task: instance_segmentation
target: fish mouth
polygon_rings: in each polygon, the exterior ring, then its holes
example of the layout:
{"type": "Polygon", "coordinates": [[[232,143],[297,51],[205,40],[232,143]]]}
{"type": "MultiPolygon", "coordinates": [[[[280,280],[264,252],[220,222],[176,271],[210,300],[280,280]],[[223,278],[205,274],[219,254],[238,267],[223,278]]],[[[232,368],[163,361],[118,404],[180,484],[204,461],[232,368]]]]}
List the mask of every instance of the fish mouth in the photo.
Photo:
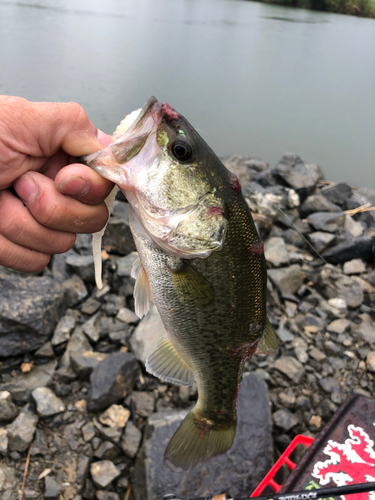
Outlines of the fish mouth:
{"type": "MultiPolygon", "coordinates": [[[[106,148],[89,155],[83,156],[79,159],[84,163],[98,171],[103,167],[107,167],[114,164],[123,165],[139,153],[149,136],[156,130],[160,123],[164,114],[163,110],[163,106],[154,96],[150,96],[145,103],[136,119],[125,132],[106,148]]],[[[102,170],[100,173],[108,178],[102,170]]]]}

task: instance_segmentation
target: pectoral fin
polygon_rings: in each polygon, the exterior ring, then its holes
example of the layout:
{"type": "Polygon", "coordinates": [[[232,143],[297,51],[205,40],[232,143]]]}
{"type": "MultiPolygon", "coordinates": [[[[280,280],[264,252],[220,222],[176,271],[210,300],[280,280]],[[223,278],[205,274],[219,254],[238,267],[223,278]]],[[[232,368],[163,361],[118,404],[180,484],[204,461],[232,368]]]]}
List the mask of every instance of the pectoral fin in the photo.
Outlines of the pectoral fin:
{"type": "Polygon", "coordinates": [[[153,375],[168,382],[188,386],[193,384],[194,380],[194,375],[192,369],[180,355],[167,337],[163,337],[158,343],[154,352],[146,359],[146,370],[153,375]]]}
{"type": "Polygon", "coordinates": [[[278,347],[276,335],[268,318],[267,317],[266,324],[262,338],[258,346],[256,353],[267,354],[274,354],[278,347]]]}
{"type": "Polygon", "coordinates": [[[186,263],[180,269],[176,270],[169,268],[175,289],[181,302],[189,302],[198,305],[205,305],[211,302],[214,297],[214,293],[212,287],[208,281],[196,271],[193,267],[186,263]]]}
{"type": "Polygon", "coordinates": [[[149,310],[151,302],[151,291],[147,274],[145,270],[140,262],[139,258],[134,262],[131,274],[131,276],[136,279],[134,290],[135,310],[136,315],[140,318],[147,314],[149,310]]]}

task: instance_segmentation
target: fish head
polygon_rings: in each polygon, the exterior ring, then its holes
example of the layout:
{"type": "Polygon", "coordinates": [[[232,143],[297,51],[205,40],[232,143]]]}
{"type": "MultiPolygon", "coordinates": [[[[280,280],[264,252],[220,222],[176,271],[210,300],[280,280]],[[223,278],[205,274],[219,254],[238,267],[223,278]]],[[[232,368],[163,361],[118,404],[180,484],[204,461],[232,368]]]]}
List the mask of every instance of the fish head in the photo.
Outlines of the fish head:
{"type": "Polygon", "coordinates": [[[164,250],[183,258],[208,257],[212,251],[220,249],[224,241],[227,224],[225,213],[225,194],[229,174],[213,152],[186,119],[166,103],[161,104],[152,96],[147,101],[136,119],[126,132],[106,149],[84,158],[84,161],[102,175],[116,183],[123,192],[131,205],[136,218],[151,239],[164,250]]]}

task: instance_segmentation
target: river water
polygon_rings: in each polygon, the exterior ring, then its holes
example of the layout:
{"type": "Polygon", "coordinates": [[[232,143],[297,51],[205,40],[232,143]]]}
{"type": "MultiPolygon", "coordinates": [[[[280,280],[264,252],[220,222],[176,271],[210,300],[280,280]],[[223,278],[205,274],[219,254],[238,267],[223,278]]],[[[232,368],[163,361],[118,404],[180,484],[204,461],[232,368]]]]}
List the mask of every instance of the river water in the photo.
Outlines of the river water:
{"type": "Polygon", "coordinates": [[[255,155],[274,165],[284,152],[297,152],[306,162],[319,162],[328,179],[375,187],[375,20],[269,5],[242,0],[12,0],[0,1],[0,93],[22,96],[31,100],[71,100],[80,102],[98,127],[110,133],[127,112],[140,107],[150,94],[169,103],[187,117],[219,155],[233,154],[255,155]]]}

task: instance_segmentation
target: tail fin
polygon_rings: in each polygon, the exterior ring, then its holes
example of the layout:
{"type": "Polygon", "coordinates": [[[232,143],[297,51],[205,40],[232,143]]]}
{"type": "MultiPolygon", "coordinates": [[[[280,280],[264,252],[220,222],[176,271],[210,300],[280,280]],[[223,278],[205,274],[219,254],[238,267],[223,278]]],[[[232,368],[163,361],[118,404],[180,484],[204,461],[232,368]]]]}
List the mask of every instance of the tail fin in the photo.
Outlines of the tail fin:
{"type": "Polygon", "coordinates": [[[164,456],[164,465],[173,471],[180,470],[188,470],[194,467],[200,463],[214,456],[224,453],[231,448],[235,435],[237,423],[235,419],[230,426],[222,430],[204,429],[196,423],[196,417],[194,410],[188,413],[188,414],[172,437],[166,449],[164,456]]]}

